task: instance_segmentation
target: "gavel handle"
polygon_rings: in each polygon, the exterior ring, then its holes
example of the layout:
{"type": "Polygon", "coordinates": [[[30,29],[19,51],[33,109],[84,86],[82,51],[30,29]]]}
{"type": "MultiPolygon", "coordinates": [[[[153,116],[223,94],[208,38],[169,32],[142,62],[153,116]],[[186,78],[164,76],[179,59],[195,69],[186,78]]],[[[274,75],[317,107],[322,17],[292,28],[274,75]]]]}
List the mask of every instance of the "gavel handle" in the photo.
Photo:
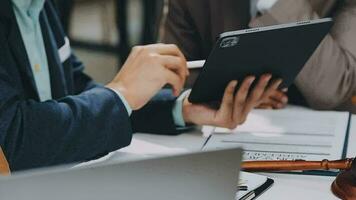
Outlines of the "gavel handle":
{"type": "Polygon", "coordinates": [[[302,160],[288,161],[249,161],[243,162],[242,167],[244,171],[255,172],[262,172],[285,171],[297,171],[320,170],[329,170],[333,169],[340,170],[346,170],[351,168],[352,163],[353,159],[344,159],[346,160],[327,161],[329,160],[317,161],[306,161],[302,160]]]}
{"type": "Polygon", "coordinates": [[[355,105],[356,105],[356,96],[353,96],[352,99],[352,104],[355,105]]]}

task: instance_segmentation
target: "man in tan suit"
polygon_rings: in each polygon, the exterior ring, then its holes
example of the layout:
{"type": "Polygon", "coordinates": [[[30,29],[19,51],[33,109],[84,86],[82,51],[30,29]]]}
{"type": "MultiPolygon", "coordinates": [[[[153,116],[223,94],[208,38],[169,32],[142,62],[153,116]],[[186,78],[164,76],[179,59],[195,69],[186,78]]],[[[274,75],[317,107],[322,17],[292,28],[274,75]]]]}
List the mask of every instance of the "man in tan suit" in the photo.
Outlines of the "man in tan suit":
{"type": "Polygon", "coordinates": [[[236,30],[251,27],[265,26],[298,21],[328,17],[333,17],[335,24],[320,46],[307,63],[288,93],[291,102],[308,105],[316,109],[326,109],[347,110],[356,113],[356,106],[352,104],[352,96],[356,96],[356,0],[350,0],[171,0],[169,6],[169,12],[165,26],[164,41],[177,44],[189,60],[206,59],[220,33],[227,31],[236,30]]]}

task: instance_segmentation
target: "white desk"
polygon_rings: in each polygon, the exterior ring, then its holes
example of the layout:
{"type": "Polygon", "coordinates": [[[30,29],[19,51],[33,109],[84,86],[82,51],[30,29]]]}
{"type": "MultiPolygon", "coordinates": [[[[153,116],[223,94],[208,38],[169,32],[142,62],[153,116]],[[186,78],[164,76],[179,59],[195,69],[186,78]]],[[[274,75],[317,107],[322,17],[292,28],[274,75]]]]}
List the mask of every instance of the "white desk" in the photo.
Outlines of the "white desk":
{"type": "Polygon", "coordinates": [[[298,200],[302,199],[307,200],[315,200],[319,199],[326,200],[334,200],[338,199],[331,193],[330,187],[335,177],[312,176],[302,175],[297,175],[275,174],[263,174],[275,179],[275,184],[260,197],[259,196],[258,200],[280,200],[278,199],[298,200]]]}
{"type": "MultiPolygon", "coordinates": [[[[113,153],[107,157],[105,162],[115,162],[127,159],[135,159],[148,156],[154,156],[199,150],[206,139],[201,136],[202,135],[199,131],[191,133],[175,136],[162,136],[143,134],[135,134],[133,142],[129,147],[113,153]]],[[[274,179],[275,183],[273,187],[267,191],[260,197],[257,199],[264,200],[275,200],[282,199],[297,200],[301,199],[312,200],[316,199],[331,200],[338,199],[330,192],[330,187],[335,177],[314,176],[300,175],[272,174],[264,174],[274,179]]],[[[356,133],[352,136],[356,138],[356,133]]]]}
{"type": "MultiPolygon", "coordinates": [[[[195,131],[195,132],[184,134],[177,136],[163,136],[144,134],[136,134],[131,145],[128,147],[112,153],[104,158],[100,159],[100,163],[113,163],[125,160],[138,159],[145,157],[159,156],[200,150],[206,140],[200,131],[195,131]]],[[[266,200],[271,199],[275,200],[282,199],[297,200],[301,199],[312,200],[316,199],[331,200],[338,199],[330,192],[330,187],[335,177],[334,177],[299,175],[281,174],[264,174],[274,179],[275,183],[272,188],[265,192],[262,196],[257,199],[262,200],[266,200]]],[[[351,126],[350,128],[349,141],[347,153],[347,157],[351,158],[356,156],[356,145],[352,145],[352,141],[356,141],[356,115],[353,115],[351,126]]]]}

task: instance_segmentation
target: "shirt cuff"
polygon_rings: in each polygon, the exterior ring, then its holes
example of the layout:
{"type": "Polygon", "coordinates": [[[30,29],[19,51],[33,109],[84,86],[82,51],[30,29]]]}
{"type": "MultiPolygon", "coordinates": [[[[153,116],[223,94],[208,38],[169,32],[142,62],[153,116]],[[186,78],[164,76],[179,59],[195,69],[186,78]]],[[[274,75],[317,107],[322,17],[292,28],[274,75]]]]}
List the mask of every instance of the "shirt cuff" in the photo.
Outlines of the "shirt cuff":
{"type": "Polygon", "coordinates": [[[123,95],[118,91],[114,90],[110,88],[108,89],[110,89],[116,93],[121,100],[124,105],[129,116],[132,114],[132,109],[131,107],[123,95]]]}
{"type": "Polygon", "coordinates": [[[174,122],[177,127],[185,127],[186,125],[186,124],[183,117],[183,103],[186,97],[190,94],[191,90],[186,90],[188,91],[183,92],[177,99],[174,105],[172,110],[173,118],[174,122]]]}
{"type": "Polygon", "coordinates": [[[277,2],[279,0],[260,0],[258,1],[256,6],[258,11],[263,14],[264,14],[270,10],[277,2]]]}

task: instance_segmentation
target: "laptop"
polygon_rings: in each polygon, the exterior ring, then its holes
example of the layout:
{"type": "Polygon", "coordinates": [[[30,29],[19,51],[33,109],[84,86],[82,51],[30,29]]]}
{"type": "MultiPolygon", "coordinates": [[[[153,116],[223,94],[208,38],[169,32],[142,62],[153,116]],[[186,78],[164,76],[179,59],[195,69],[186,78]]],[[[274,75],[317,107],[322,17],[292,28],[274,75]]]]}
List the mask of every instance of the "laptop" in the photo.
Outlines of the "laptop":
{"type": "Polygon", "coordinates": [[[69,199],[97,200],[101,199],[106,200],[142,200],[146,199],[159,200],[215,200],[219,199],[230,200],[235,199],[236,192],[241,161],[242,150],[238,148],[221,150],[198,152],[194,153],[125,162],[107,165],[97,166],[75,169],[51,169],[39,172],[29,172],[0,178],[0,199],[13,200],[27,200],[31,199],[38,200],[71,200],[69,199]]]}

